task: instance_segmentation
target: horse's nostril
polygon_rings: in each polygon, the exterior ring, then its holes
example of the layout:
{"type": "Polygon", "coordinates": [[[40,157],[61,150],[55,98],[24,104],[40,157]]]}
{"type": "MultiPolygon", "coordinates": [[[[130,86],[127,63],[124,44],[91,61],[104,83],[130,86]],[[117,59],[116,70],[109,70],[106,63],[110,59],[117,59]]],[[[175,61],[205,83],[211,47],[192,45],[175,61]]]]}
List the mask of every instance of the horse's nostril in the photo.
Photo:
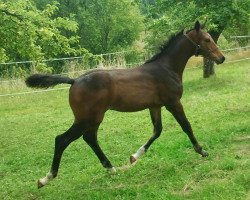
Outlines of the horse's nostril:
{"type": "Polygon", "coordinates": [[[225,57],[223,56],[221,59],[221,63],[223,63],[225,61],[225,57]]]}

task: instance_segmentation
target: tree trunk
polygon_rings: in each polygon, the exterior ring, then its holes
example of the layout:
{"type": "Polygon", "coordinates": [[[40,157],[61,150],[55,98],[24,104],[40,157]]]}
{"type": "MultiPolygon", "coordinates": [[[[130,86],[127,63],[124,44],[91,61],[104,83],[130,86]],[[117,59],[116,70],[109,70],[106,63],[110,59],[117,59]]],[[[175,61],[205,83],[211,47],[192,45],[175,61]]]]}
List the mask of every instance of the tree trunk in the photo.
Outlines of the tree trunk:
{"type": "MultiPolygon", "coordinates": [[[[214,63],[215,62],[210,59],[205,57],[203,59],[203,77],[205,78],[209,78],[210,76],[215,74],[214,63]]],[[[223,32],[219,30],[217,31],[208,31],[215,42],[217,44],[218,39],[220,35],[223,32]]]]}
{"type": "Polygon", "coordinates": [[[208,77],[212,75],[215,74],[214,65],[214,61],[211,60],[211,59],[204,57],[203,60],[203,78],[210,78],[208,77]]]}

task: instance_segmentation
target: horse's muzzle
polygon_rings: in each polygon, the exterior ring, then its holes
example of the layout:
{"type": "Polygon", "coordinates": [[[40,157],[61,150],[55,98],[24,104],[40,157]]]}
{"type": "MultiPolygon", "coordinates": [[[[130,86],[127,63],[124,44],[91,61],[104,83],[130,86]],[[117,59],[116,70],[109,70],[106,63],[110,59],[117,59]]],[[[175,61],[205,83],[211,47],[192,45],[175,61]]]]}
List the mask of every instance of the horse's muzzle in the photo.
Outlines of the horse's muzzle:
{"type": "Polygon", "coordinates": [[[225,57],[223,55],[221,58],[215,61],[217,64],[221,64],[225,61],[225,57]]]}

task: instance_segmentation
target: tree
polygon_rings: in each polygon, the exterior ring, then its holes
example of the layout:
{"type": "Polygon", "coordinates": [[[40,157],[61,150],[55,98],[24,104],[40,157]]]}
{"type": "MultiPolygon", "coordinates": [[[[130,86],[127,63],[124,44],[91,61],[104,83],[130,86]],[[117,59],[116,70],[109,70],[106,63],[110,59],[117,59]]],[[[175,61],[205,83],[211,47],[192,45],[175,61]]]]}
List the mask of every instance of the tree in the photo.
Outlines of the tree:
{"type": "MultiPolygon", "coordinates": [[[[69,18],[55,17],[53,15],[58,8],[57,3],[49,4],[42,10],[38,10],[32,2],[25,0],[7,0],[9,1],[0,0],[0,39],[1,37],[0,46],[0,62],[30,60],[38,60],[57,57],[60,56],[78,55],[86,51],[78,45],[78,38],[75,34],[78,27],[76,22],[68,19],[69,18]],[[63,34],[64,29],[72,33],[69,37],[63,34]]],[[[4,69],[3,65],[0,69],[0,74],[4,69]]]]}
{"type": "MultiPolygon", "coordinates": [[[[237,0],[220,1],[214,0],[198,0],[186,1],[180,0],[176,1],[172,0],[158,0],[156,4],[151,10],[160,16],[156,19],[152,19],[149,28],[152,32],[153,37],[151,37],[149,41],[152,43],[158,40],[162,40],[163,36],[167,31],[167,35],[171,34],[179,29],[189,27],[196,19],[207,20],[207,29],[208,31],[216,42],[222,33],[223,32],[226,36],[228,32],[233,33],[237,32],[241,32],[241,34],[245,34],[249,32],[249,20],[250,0],[239,1],[237,0]]],[[[204,61],[204,77],[208,77],[214,73],[213,62],[205,58],[204,61]]]]}
{"type": "MultiPolygon", "coordinates": [[[[58,17],[65,17],[74,18],[77,22],[79,26],[77,33],[81,46],[96,54],[118,51],[122,49],[130,47],[134,41],[138,39],[143,28],[143,18],[140,12],[138,5],[131,0],[83,0],[85,1],[79,0],[72,1],[64,0],[56,0],[60,3],[58,4],[59,9],[57,13],[56,13],[58,17]]],[[[34,0],[40,8],[47,4],[49,0],[34,0]]]]}

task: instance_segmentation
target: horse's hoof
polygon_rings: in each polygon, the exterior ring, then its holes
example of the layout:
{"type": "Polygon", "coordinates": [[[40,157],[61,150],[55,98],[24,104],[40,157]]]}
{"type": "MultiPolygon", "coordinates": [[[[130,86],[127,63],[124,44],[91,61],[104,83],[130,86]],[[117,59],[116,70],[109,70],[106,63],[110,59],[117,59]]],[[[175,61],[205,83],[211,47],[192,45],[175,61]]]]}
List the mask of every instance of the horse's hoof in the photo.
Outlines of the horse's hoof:
{"type": "Polygon", "coordinates": [[[130,162],[131,164],[135,164],[137,160],[132,154],[130,157],[130,162]]]}
{"type": "Polygon", "coordinates": [[[197,145],[198,146],[194,146],[195,151],[201,155],[203,156],[201,157],[207,157],[209,155],[207,151],[206,153],[205,149],[204,151],[201,146],[197,145]]]}
{"type": "Polygon", "coordinates": [[[201,150],[201,153],[202,157],[208,157],[209,154],[207,154],[209,153],[204,150],[201,150]]]}
{"type": "Polygon", "coordinates": [[[44,186],[44,183],[43,185],[39,179],[37,182],[37,185],[38,189],[39,189],[44,186]]]}
{"type": "Polygon", "coordinates": [[[108,168],[107,170],[110,175],[113,175],[117,173],[115,172],[117,172],[115,167],[111,167],[113,168],[108,168]]]}

